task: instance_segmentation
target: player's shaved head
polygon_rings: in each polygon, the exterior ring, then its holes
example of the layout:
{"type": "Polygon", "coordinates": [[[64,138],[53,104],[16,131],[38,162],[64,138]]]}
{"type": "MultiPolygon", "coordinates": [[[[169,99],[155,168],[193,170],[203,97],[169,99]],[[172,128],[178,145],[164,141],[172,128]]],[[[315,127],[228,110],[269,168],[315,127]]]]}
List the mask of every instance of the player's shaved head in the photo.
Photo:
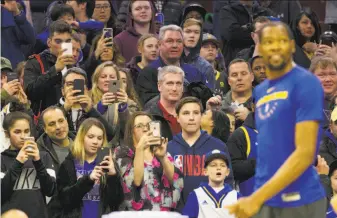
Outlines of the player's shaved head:
{"type": "Polygon", "coordinates": [[[28,216],[23,212],[22,211],[13,209],[14,210],[10,210],[3,214],[2,215],[1,217],[4,218],[28,218],[28,216]]]}
{"type": "Polygon", "coordinates": [[[283,27],[286,31],[290,40],[294,40],[294,37],[292,32],[290,28],[287,24],[286,24],[282,22],[278,21],[276,22],[272,22],[265,24],[261,30],[259,31],[258,32],[259,41],[261,42],[261,41],[263,37],[263,33],[265,29],[269,27],[269,28],[272,27],[283,27]]]}

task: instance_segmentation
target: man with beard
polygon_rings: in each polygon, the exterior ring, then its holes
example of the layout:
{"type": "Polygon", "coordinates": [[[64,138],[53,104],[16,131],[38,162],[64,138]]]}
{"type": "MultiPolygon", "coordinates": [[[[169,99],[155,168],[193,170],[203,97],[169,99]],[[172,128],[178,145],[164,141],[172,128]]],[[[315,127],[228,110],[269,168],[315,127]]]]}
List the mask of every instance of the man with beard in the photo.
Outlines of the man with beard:
{"type": "Polygon", "coordinates": [[[254,74],[254,80],[253,85],[255,86],[263,82],[266,78],[266,66],[263,60],[262,56],[255,56],[250,60],[250,64],[253,72],[254,74]]]}
{"type": "Polygon", "coordinates": [[[325,192],[321,184],[317,173],[313,165],[320,139],[319,133],[320,123],[323,119],[323,90],[317,78],[304,69],[295,65],[291,56],[295,51],[295,44],[293,36],[287,25],[280,22],[273,22],[265,26],[259,34],[260,44],[259,50],[267,66],[267,79],[254,89],[254,98],[256,102],[256,128],[259,133],[257,137],[257,154],[255,181],[255,191],[252,195],[242,198],[235,204],[228,207],[230,213],[241,218],[251,217],[258,218],[318,218],[325,217],[326,207],[325,192]]]}

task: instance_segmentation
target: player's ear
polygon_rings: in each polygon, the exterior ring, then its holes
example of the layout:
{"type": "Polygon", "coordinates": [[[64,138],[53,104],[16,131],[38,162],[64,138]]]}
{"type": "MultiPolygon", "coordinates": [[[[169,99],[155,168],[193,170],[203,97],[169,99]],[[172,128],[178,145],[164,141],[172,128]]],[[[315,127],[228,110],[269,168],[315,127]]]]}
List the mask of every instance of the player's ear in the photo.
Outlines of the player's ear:
{"type": "Polygon", "coordinates": [[[293,54],[295,53],[296,49],[296,47],[295,40],[292,40],[290,41],[291,45],[291,50],[293,54]]]}

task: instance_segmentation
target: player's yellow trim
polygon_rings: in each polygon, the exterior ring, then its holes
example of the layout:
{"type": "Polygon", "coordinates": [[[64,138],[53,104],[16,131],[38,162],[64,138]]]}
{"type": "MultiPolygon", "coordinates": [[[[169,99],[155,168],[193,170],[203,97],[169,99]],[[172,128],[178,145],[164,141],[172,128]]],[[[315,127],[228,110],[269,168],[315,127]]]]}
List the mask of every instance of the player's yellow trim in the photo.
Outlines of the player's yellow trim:
{"type": "Polygon", "coordinates": [[[271,94],[267,95],[263,97],[257,102],[256,107],[258,107],[262,105],[271,101],[273,101],[283,99],[287,99],[288,97],[288,91],[278,91],[280,92],[275,92],[271,94]]]}
{"type": "Polygon", "coordinates": [[[219,200],[219,203],[214,196],[204,187],[202,187],[205,192],[211,199],[215,204],[216,206],[216,208],[220,208],[221,204],[221,202],[225,196],[224,194],[219,200]]]}
{"type": "Polygon", "coordinates": [[[249,155],[251,150],[251,142],[247,129],[243,126],[239,127],[243,130],[247,143],[247,149],[246,153],[247,157],[247,159],[249,155]]]}

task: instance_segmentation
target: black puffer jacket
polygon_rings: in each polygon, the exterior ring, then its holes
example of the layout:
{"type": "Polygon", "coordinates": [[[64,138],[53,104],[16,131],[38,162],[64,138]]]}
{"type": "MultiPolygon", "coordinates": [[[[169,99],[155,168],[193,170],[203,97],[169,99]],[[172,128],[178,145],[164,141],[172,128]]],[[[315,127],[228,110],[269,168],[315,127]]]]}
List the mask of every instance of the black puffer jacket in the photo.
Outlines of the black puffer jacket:
{"type": "Polygon", "coordinates": [[[271,10],[261,7],[257,5],[253,5],[252,10],[252,15],[239,1],[223,7],[220,12],[220,20],[221,26],[219,26],[220,30],[221,39],[223,43],[222,53],[224,54],[225,62],[227,66],[236,56],[238,52],[245,48],[249,48],[254,43],[251,37],[252,25],[253,20],[259,16],[273,16],[274,14],[271,10]]]}
{"type": "MultiPolygon", "coordinates": [[[[177,25],[181,24],[179,19],[182,12],[181,11],[181,4],[179,0],[164,0],[162,8],[162,12],[164,15],[164,19],[165,25],[173,24],[177,25]]],[[[128,16],[128,9],[130,1],[131,0],[125,0],[121,3],[117,17],[116,28],[117,26],[118,31],[122,31],[125,29],[128,16]]],[[[155,9],[155,4],[156,0],[152,0],[152,2],[155,9]]]]}
{"type": "Polygon", "coordinates": [[[31,102],[31,107],[34,113],[37,115],[39,111],[42,111],[48,107],[57,104],[59,99],[62,97],[61,89],[62,79],[62,74],[57,72],[54,65],[56,64],[57,57],[51,54],[49,50],[46,50],[39,54],[46,74],[42,74],[40,65],[36,58],[32,57],[28,60],[25,66],[24,71],[24,82],[25,92],[28,98],[31,102]]]}

